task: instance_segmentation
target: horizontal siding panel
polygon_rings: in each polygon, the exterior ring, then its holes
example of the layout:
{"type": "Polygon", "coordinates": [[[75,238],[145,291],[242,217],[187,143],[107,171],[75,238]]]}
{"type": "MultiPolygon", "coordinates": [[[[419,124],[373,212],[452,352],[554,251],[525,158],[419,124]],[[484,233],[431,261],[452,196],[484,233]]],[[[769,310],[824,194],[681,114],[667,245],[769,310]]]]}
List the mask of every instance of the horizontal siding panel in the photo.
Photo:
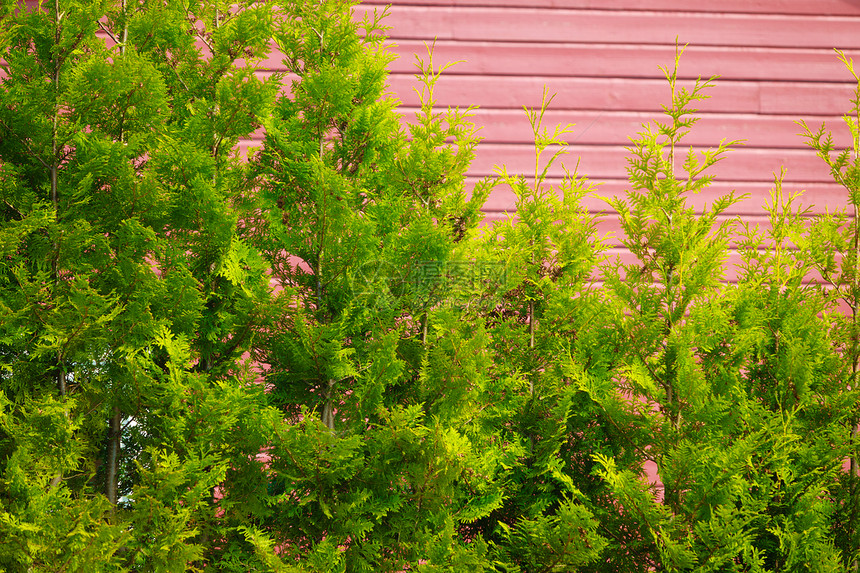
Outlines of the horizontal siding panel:
{"type": "MultiPolygon", "coordinates": [[[[826,181],[829,177],[829,171],[823,162],[809,149],[759,149],[740,147],[728,153],[723,160],[717,163],[709,172],[719,179],[726,181],[749,181],[772,182],[774,172],[778,172],[783,166],[787,167],[786,181],[801,183],[826,181]]],[[[627,179],[627,153],[623,147],[574,145],[570,147],[566,163],[572,167],[580,160],[579,173],[597,179],[627,179]]],[[[477,176],[492,175],[496,165],[506,165],[510,173],[534,173],[534,160],[531,146],[510,144],[486,144],[477,146],[475,161],[472,165],[471,174],[477,176]]],[[[551,168],[549,174],[558,177],[564,176],[562,168],[557,164],[551,168]]],[[[547,155],[553,151],[548,150],[547,155]]]]}
{"type": "MultiPolygon", "coordinates": [[[[743,140],[744,145],[752,147],[775,148],[793,148],[805,145],[805,140],[798,135],[801,130],[793,116],[777,116],[714,114],[699,114],[699,120],[683,140],[686,145],[705,146],[717,145],[721,140],[743,140]]],[[[652,113],[581,111],[570,110],[558,111],[550,109],[544,114],[544,127],[551,129],[558,125],[574,124],[572,131],[563,137],[567,142],[588,145],[611,145],[626,144],[630,138],[643,131],[643,124],[653,124],[653,120],[668,121],[667,117],[652,113]]],[[[500,110],[485,108],[474,110],[470,120],[482,129],[477,133],[487,143],[533,143],[533,131],[524,110],[500,110]]],[[[842,147],[851,146],[851,136],[840,117],[816,118],[814,124],[816,128],[825,119],[827,125],[833,127],[835,145],[842,147]]],[[[415,108],[400,108],[407,118],[414,117],[415,108]]]]}
{"type": "MultiPolygon", "coordinates": [[[[605,249],[600,254],[600,259],[594,269],[591,276],[592,280],[596,282],[595,286],[602,286],[601,281],[602,277],[601,268],[605,265],[613,266],[617,262],[628,265],[641,265],[641,262],[631,253],[622,247],[615,245],[607,245],[605,249]]],[[[740,271],[743,264],[743,257],[738,251],[729,249],[724,264],[722,279],[725,282],[736,283],[741,273],[740,271]]],[[[485,226],[490,226],[498,220],[489,215],[485,221],[485,226]]]]}
{"type": "MultiPolygon", "coordinates": [[[[441,76],[436,85],[435,96],[440,106],[463,106],[474,105],[499,109],[513,109],[522,110],[523,106],[536,107],[540,105],[544,87],[555,96],[553,108],[599,110],[660,111],[670,97],[670,88],[665,80],[629,78],[574,78],[551,76],[455,75],[456,65],[441,76]]],[[[761,93],[757,84],[720,81],[708,94],[722,96],[723,104],[714,106],[711,100],[699,103],[702,109],[717,109],[742,113],[755,113],[761,108],[761,93]]],[[[388,78],[391,88],[407,106],[418,105],[418,97],[413,88],[420,86],[413,74],[395,73],[388,78]]],[[[842,94],[851,92],[839,85],[838,96],[830,96],[841,104],[848,101],[842,94]]],[[[690,86],[691,81],[679,85],[690,86]]]]}
{"type": "MultiPolygon", "coordinates": [[[[521,110],[523,106],[536,107],[540,105],[544,86],[555,96],[552,108],[591,110],[661,111],[661,106],[670,100],[670,89],[665,79],[613,78],[575,78],[540,76],[455,75],[449,72],[444,74],[436,85],[435,96],[440,106],[476,106],[484,107],[521,110]]],[[[853,90],[852,83],[824,82],[756,82],[718,79],[713,87],[705,92],[711,98],[696,104],[704,112],[803,114],[807,117],[812,113],[827,116],[841,115],[848,110],[853,90]]],[[[419,100],[413,88],[420,86],[413,74],[397,73],[390,76],[389,81],[392,91],[408,106],[416,106],[419,100]]],[[[693,82],[683,81],[677,85],[689,88],[693,82]]],[[[843,71],[832,80],[847,76],[847,72],[843,71]]],[[[688,67],[685,59],[681,67],[688,67]]]]}
{"type": "MultiPolygon", "coordinates": [[[[742,255],[736,250],[729,249],[724,260],[723,268],[722,281],[729,283],[737,283],[740,278],[743,274],[744,260],[742,255]]],[[[618,247],[612,247],[603,252],[605,262],[612,266],[617,261],[623,264],[630,265],[637,265],[641,264],[634,255],[622,248],[618,247]]],[[[826,285],[820,274],[814,271],[809,271],[803,281],[804,283],[810,285],[815,284],[826,285]]],[[[598,280],[603,278],[599,269],[596,269],[592,275],[592,280],[598,280]]],[[[851,312],[846,306],[841,307],[841,312],[851,312]]],[[[597,286],[603,286],[600,282],[597,286]]]]}
{"type": "MultiPolygon", "coordinates": [[[[595,235],[602,240],[607,247],[623,247],[622,239],[626,236],[617,217],[607,216],[598,216],[595,221],[595,235]]],[[[773,227],[766,215],[747,215],[743,219],[749,226],[751,231],[757,231],[764,239],[773,227]]],[[[720,225],[726,223],[733,225],[736,231],[742,231],[741,220],[737,215],[722,215],[716,218],[714,230],[720,225]]],[[[739,241],[744,239],[736,232],[733,239],[729,240],[729,247],[736,249],[740,247],[739,241]]],[[[497,214],[488,214],[489,220],[500,223],[507,221],[508,216],[497,214]]],[[[769,246],[774,245],[772,241],[763,241],[763,246],[769,246]]],[[[515,221],[517,216],[511,215],[515,221]]]]}
{"type": "MultiPolygon", "coordinates": [[[[451,76],[460,74],[506,76],[647,78],[663,78],[660,66],[672,65],[675,55],[675,45],[655,46],[596,44],[524,44],[509,42],[471,42],[437,41],[434,54],[436,62],[462,62],[447,71],[451,76]]],[[[691,46],[684,53],[679,71],[679,77],[689,79],[718,75],[725,79],[743,80],[820,81],[830,82],[847,76],[847,72],[831,50],[727,48],[691,46]]],[[[395,73],[415,73],[413,54],[427,55],[426,43],[413,40],[399,42],[395,50],[401,57],[392,62],[391,71],[395,73]]],[[[854,51],[846,54],[858,60],[860,52],[854,51]]]]}
{"type": "MultiPolygon", "coordinates": [[[[731,283],[736,283],[741,275],[741,269],[743,265],[743,259],[740,253],[730,249],[724,262],[722,280],[731,283]]],[[[633,265],[637,265],[638,259],[628,251],[618,247],[608,249],[604,254],[607,260],[610,264],[617,261],[622,264],[633,265]]],[[[600,277],[599,270],[592,275],[596,278],[600,277]]]]}
{"type": "MultiPolygon", "coordinates": [[[[531,8],[412,6],[393,5],[385,22],[393,40],[435,37],[441,40],[476,41],[502,39],[511,42],[546,42],[620,44],[671,44],[677,35],[700,46],[714,46],[849,49],[860,49],[860,37],[857,33],[859,18],[831,16],[678,12],[586,10],[542,10],[531,8]]],[[[356,15],[375,10],[372,6],[356,7],[356,15]]]]}
{"type": "MultiPolygon", "coordinates": [[[[626,236],[617,217],[606,216],[598,218],[595,229],[598,237],[604,238],[604,244],[611,247],[623,247],[622,239],[626,236]]],[[[733,249],[740,248],[740,243],[743,239],[739,233],[743,231],[740,218],[732,215],[723,215],[716,218],[714,230],[720,225],[726,223],[733,225],[736,231],[734,235],[729,241],[729,247],[733,249]]],[[[764,239],[773,227],[765,215],[747,215],[743,219],[749,226],[751,231],[757,230],[764,239]]],[[[767,240],[762,243],[762,246],[771,247],[775,245],[773,241],[767,240]]]]}
{"type": "MultiPolygon", "coordinates": [[[[700,213],[717,199],[735,191],[736,196],[749,195],[744,199],[740,200],[726,211],[726,215],[749,217],[763,216],[765,212],[764,206],[769,200],[773,182],[752,182],[715,180],[711,185],[698,193],[686,195],[688,204],[700,213]]],[[[814,215],[846,208],[848,199],[846,189],[834,183],[811,183],[803,184],[787,182],[783,185],[784,193],[803,192],[796,206],[802,205],[809,209],[809,214],[814,215]]],[[[625,178],[614,180],[589,180],[595,187],[594,192],[583,199],[582,204],[593,213],[602,213],[611,210],[605,200],[614,197],[623,198],[631,185],[625,178]]],[[[493,190],[484,206],[486,212],[502,213],[515,211],[516,199],[509,186],[500,184],[493,190]]],[[[467,188],[471,189],[478,178],[470,177],[467,181],[467,188]]],[[[558,189],[559,179],[554,179],[548,182],[558,189]]]]}
{"type": "Polygon", "coordinates": [[[853,16],[860,15],[860,4],[847,0],[724,0],[716,3],[712,0],[366,0],[362,4],[382,6],[390,4],[398,6],[404,5],[419,6],[455,6],[459,7],[480,6],[492,6],[561,9],[597,9],[634,11],[641,10],[706,12],[707,13],[762,13],[853,16]]]}
{"type": "MultiPolygon", "coordinates": [[[[665,79],[530,77],[453,75],[445,72],[435,86],[434,96],[438,107],[460,107],[477,106],[481,108],[508,109],[522,113],[523,107],[540,107],[544,86],[554,97],[550,110],[651,112],[655,119],[670,98],[670,89],[665,79]]],[[[792,119],[804,119],[816,126],[825,119],[830,127],[842,129],[842,122],[832,120],[849,111],[854,85],[848,82],[766,82],[736,81],[717,79],[712,87],[704,92],[709,98],[696,104],[702,113],[722,113],[790,115],[792,119]]],[[[389,76],[390,95],[400,100],[403,107],[401,112],[410,115],[419,102],[415,88],[420,88],[420,83],[413,74],[396,73],[389,76]]],[[[292,77],[286,77],[282,91],[289,94],[292,77]]],[[[678,86],[690,89],[692,81],[679,81],[678,86]]],[[[272,72],[260,71],[260,78],[270,77],[272,72]]]]}
{"type": "MultiPolygon", "coordinates": [[[[855,84],[849,83],[836,84],[830,83],[817,83],[795,84],[768,82],[763,82],[759,85],[761,102],[760,112],[771,114],[796,114],[800,117],[808,117],[813,114],[832,115],[842,115],[850,111],[850,101],[854,95],[855,84]]],[[[844,67],[839,75],[834,75],[832,79],[842,78],[848,74],[844,67]]]]}

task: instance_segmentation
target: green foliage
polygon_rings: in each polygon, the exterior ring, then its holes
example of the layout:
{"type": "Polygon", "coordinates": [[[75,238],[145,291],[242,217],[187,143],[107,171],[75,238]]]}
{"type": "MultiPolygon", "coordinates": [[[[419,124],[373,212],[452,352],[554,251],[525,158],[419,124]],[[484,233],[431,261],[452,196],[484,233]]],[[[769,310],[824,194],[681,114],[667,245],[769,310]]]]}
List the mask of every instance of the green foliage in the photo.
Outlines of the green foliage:
{"type": "Polygon", "coordinates": [[[847,447],[849,466],[847,474],[840,475],[839,488],[834,491],[837,509],[837,542],[843,554],[843,562],[852,564],[856,569],[860,553],[860,526],[858,522],[860,503],[860,468],[857,457],[858,399],[858,373],[860,369],[860,316],[857,311],[860,300],[860,224],[858,220],[858,205],[860,201],[860,92],[860,79],[850,58],[837,51],[838,56],[856,82],[851,111],[842,118],[852,138],[852,148],[840,151],[835,148],[832,137],[824,125],[814,132],[804,121],[799,122],[808,144],[826,163],[835,182],[844,187],[851,212],[842,209],[808,220],[796,242],[802,254],[799,258],[821,277],[819,296],[830,305],[821,304],[829,311],[825,316],[830,326],[830,334],[841,359],[833,368],[832,381],[833,408],[842,415],[842,441],[847,447]]]}
{"type": "Polygon", "coordinates": [[[218,7],[62,1],[25,9],[12,2],[3,3],[3,58],[7,64],[0,91],[0,190],[3,213],[0,293],[3,415],[0,445],[3,473],[0,490],[4,568],[11,571],[62,568],[78,570],[183,570],[199,567],[213,551],[214,488],[224,482],[231,458],[252,455],[263,445],[259,431],[241,430],[249,412],[259,413],[261,391],[251,385],[238,360],[249,347],[261,297],[268,291],[259,255],[243,247],[237,223],[248,180],[247,169],[234,150],[239,137],[247,137],[259,124],[278,84],[256,80],[252,67],[237,65],[237,58],[268,51],[272,15],[268,8],[246,3],[220,11],[218,7]],[[208,54],[196,48],[197,41],[212,45],[208,54]],[[188,27],[199,20],[211,28],[188,27]]]}
{"type": "Polygon", "coordinates": [[[660,570],[807,570],[813,560],[818,570],[839,570],[849,561],[837,551],[833,535],[841,520],[834,515],[841,504],[832,495],[842,481],[841,462],[848,453],[845,426],[850,410],[839,406],[847,399],[833,375],[842,360],[821,317],[829,305],[814,286],[807,286],[808,256],[795,248],[806,233],[804,212],[794,209],[794,196],[784,197],[778,178],[770,207],[771,225],[766,233],[746,227],[740,245],[744,260],[738,285],[721,283],[723,261],[728,251],[732,220],[719,218],[738,198],[730,193],[699,213],[686,205],[686,193],[699,191],[711,180],[704,170],[723,157],[727,143],[697,157],[691,149],[683,165],[684,176],[676,176],[675,149],[695,121],[691,105],[711,82],[696,82],[691,90],[676,89],[677,63],[674,71],[667,71],[673,104],[665,107],[669,122],[648,128],[633,144],[630,172],[633,188],[625,198],[609,201],[622,217],[623,243],[636,257],[636,262],[604,265],[603,277],[616,328],[623,335],[612,366],[614,383],[600,387],[611,396],[590,389],[592,398],[602,406],[636,452],[634,464],[622,465],[604,455],[598,457],[602,474],[627,515],[650,536],[649,561],[660,570]],[[645,461],[656,464],[663,489],[655,496],[638,476],[645,461]]]}
{"type": "Polygon", "coordinates": [[[681,49],[665,72],[671,93],[664,120],[645,125],[630,147],[630,190],[606,202],[618,214],[629,259],[609,260],[586,199],[599,191],[573,168],[554,186],[547,175],[564,156],[569,126],[548,130],[543,123],[551,98],[526,114],[535,138],[535,172],[515,175],[505,169],[467,190],[465,177],[479,141],[469,108],[437,110],[434,90],[447,66],[417,58],[420,110],[406,128],[388,89],[383,9],[356,22],[348,0],[202,3],[56,0],[26,7],[8,0],[0,8],[0,55],[6,64],[0,84],[0,566],[9,571],[281,571],[285,572],[636,571],[844,571],[856,566],[858,554],[857,385],[858,367],[860,82],[849,58],[839,55],[859,84],[847,122],[854,148],[837,151],[827,130],[802,126],[806,139],[846,189],[850,208],[813,217],[777,175],[764,231],[729,218],[734,192],[697,211],[688,199],[712,183],[708,170],[738,142],[699,152],[681,147],[713,79],[682,88],[677,80],[681,49]],[[516,198],[516,215],[481,229],[481,207],[495,185],[509,186],[516,198]],[[286,73],[256,75],[273,42],[281,52],[286,73]],[[733,247],[742,256],[736,284],[724,282],[724,265],[733,247]],[[244,155],[240,142],[265,127],[263,146],[244,155]],[[657,467],[659,483],[650,482],[645,467],[657,467]]]}

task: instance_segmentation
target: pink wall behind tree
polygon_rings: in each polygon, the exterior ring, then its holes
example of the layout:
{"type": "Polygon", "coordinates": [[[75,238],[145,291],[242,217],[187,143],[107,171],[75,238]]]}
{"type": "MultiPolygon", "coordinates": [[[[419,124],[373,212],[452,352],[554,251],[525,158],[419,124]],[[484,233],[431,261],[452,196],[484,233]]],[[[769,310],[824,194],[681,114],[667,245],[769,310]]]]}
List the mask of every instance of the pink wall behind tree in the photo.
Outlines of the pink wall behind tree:
{"type": "MultiPolygon", "coordinates": [[[[835,47],[860,61],[860,1],[838,0],[600,0],[366,0],[356,8],[357,15],[391,4],[388,33],[399,57],[392,65],[391,87],[410,115],[417,104],[414,53],[426,57],[425,44],[435,41],[435,63],[462,61],[445,73],[436,88],[439,106],[480,106],[473,117],[484,138],[470,173],[473,178],[492,174],[495,165],[505,163],[509,171],[527,173],[533,168],[531,131],[522,108],[539,106],[544,86],[556,96],[546,117],[550,125],[576,123],[565,164],[572,168],[580,160],[579,172],[600,185],[600,195],[611,196],[625,192],[628,142],[649,119],[658,118],[671,93],[659,67],[673,64],[676,38],[688,46],[681,61],[680,76],[688,86],[696,77],[721,76],[701,107],[701,119],[686,141],[691,146],[710,147],[722,140],[746,140],[712,171],[718,177],[711,189],[692,199],[699,206],[732,189],[751,196],[731,210],[751,223],[765,223],[762,207],[773,185],[774,173],[786,166],[785,191],[806,190],[803,204],[814,204],[814,212],[846,204],[846,194],[830,180],[826,167],[805,144],[794,121],[803,119],[816,128],[823,120],[835,132],[836,145],[847,146],[851,140],[839,117],[849,108],[854,81],[834,54],[835,47]]],[[[484,208],[490,220],[514,209],[511,191],[499,187],[484,208]]],[[[619,225],[609,214],[600,229],[615,232],[619,225]]],[[[601,200],[587,203],[595,211],[607,210],[601,200]]]]}

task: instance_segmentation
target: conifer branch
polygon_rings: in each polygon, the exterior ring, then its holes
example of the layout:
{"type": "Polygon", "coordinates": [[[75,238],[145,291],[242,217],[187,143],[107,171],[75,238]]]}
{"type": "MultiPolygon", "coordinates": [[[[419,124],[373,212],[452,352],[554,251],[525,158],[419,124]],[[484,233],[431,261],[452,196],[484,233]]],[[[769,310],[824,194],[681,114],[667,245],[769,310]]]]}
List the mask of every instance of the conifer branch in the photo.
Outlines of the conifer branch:
{"type": "Polygon", "coordinates": [[[105,25],[103,22],[99,21],[97,23],[100,29],[114,42],[114,46],[120,48],[123,46],[125,42],[121,42],[105,25]]]}

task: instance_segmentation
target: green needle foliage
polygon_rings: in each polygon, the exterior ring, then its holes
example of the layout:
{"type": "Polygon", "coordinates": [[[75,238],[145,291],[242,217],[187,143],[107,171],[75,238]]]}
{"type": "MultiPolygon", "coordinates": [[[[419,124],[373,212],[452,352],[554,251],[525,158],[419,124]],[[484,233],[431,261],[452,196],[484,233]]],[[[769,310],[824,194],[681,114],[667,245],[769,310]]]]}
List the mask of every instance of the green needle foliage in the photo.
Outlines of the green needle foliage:
{"type": "Polygon", "coordinates": [[[279,84],[256,79],[251,62],[267,53],[273,18],[269,8],[248,2],[227,7],[150,3],[56,1],[26,8],[10,1],[2,6],[4,77],[0,86],[0,191],[3,215],[0,291],[1,394],[0,567],[10,571],[75,570],[183,570],[203,565],[225,535],[217,528],[214,489],[231,473],[243,470],[234,461],[256,453],[263,444],[258,423],[249,423],[251,414],[260,410],[261,388],[251,385],[239,359],[251,347],[261,299],[268,291],[260,256],[243,246],[238,211],[249,189],[248,167],[237,154],[237,142],[259,126],[279,84]]]}
{"type": "Polygon", "coordinates": [[[50,0],[27,6],[4,0],[0,9],[0,474],[0,571],[562,572],[581,571],[845,571],[857,568],[860,524],[857,439],[858,318],[860,82],[849,59],[840,56],[859,84],[847,123],[855,145],[838,151],[824,126],[803,134],[847,192],[849,208],[815,216],[776,178],[764,231],[731,218],[734,192],[697,211],[689,197],[710,185],[709,167],[729,157],[733,141],[702,152],[682,146],[712,79],[683,88],[677,80],[681,49],[666,76],[671,93],[663,121],[646,125],[630,146],[630,190],[606,202],[619,215],[627,258],[610,260],[585,199],[599,191],[574,168],[553,185],[547,174],[563,157],[570,126],[548,130],[543,122],[551,97],[526,115],[535,136],[535,169],[526,176],[505,170],[467,190],[466,175],[480,139],[467,109],[438,110],[433,93],[446,66],[418,58],[420,109],[407,123],[386,91],[390,52],[384,39],[384,9],[357,22],[348,1],[232,2],[50,0]],[[516,215],[481,228],[481,207],[495,185],[507,185],[516,196],[516,215]],[[725,283],[725,263],[734,250],[740,259],[736,283],[725,283]],[[282,72],[258,74],[275,45],[282,72]],[[247,139],[264,129],[262,147],[244,152],[247,139]]]}
{"type": "Polygon", "coordinates": [[[606,491],[596,479],[589,476],[593,461],[576,436],[598,437],[605,429],[592,424],[597,413],[567,376],[565,357],[578,365],[591,359],[590,347],[595,342],[587,324],[599,313],[599,298],[590,284],[591,272],[600,257],[601,243],[596,237],[595,219],[581,203],[594,190],[586,179],[569,170],[557,187],[547,183],[549,168],[562,157],[569,127],[547,131],[542,119],[552,99],[545,94],[540,110],[526,110],[535,138],[535,170],[529,177],[510,174],[500,167],[499,180],[510,187],[516,196],[516,215],[495,226],[481,242],[486,258],[496,258],[504,265],[506,282],[487,294],[481,302],[479,317],[489,330],[506,399],[505,405],[493,409],[494,422],[503,440],[517,445],[517,462],[506,470],[504,501],[494,512],[470,528],[492,541],[497,569],[504,571],[569,571],[596,560],[607,543],[596,530],[598,525],[591,508],[593,499],[606,491]]]}
{"type": "Polygon", "coordinates": [[[602,268],[608,302],[615,309],[612,329],[622,335],[608,379],[590,389],[591,396],[610,416],[636,454],[637,464],[625,466],[604,454],[595,454],[601,473],[626,514],[647,533],[648,561],[658,570],[736,571],[839,570],[847,561],[836,548],[833,535],[840,526],[831,492],[838,486],[845,454],[845,409],[833,406],[846,399],[832,379],[841,358],[829,338],[828,324],[818,316],[828,305],[813,287],[805,286],[805,256],[786,243],[804,221],[777,183],[770,208],[771,226],[765,235],[748,228],[740,245],[745,260],[737,286],[720,283],[733,222],[721,216],[739,198],[731,193],[696,214],[686,198],[712,181],[705,170],[723,157],[730,143],[697,154],[691,147],[681,167],[674,159],[682,137],[695,123],[693,104],[711,83],[698,81],[690,89],[676,88],[678,58],[674,70],[667,71],[673,103],[665,108],[668,122],[647,128],[634,142],[630,170],[631,189],[626,198],[609,201],[622,217],[623,243],[637,259],[631,263],[615,262],[602,268]],[[641,463],[655,463],[662,484],[656,492],[641,479],[641,463]]]}
{"type": "Polygon", "coordinates": [[[852,148],[836,150],[831,134],[823,123],[818,130],[813,130],[803,121],[798,122],[807,143],[827,165],[835,182],[845,189],[848,209],[842,208],[811,219],[805,226],[796,225],[793,230],[798,239],[792,238],[800,248],[797,265],[807,266],[820,277],[818,294],[827,304],[820,305],[827,311],[824,317],[830,327],[830,336],[840,358],[831,377],[832,389],[829,398],[830,406],[840,414],[842,422],[842,441],[847,447],[848,471],[839,474],[839,488],[835,490],[837,529],[837,541],[843,553],[843,561],[857,568],[860,561],[860,471],[857,446],[858,412],[858,373],[860,369],[860,259],[860,223],[857,218],[860,201],[860,79],[850,58],[837,51],[838,56],[856,82],[851,109],[843,118],[852,140],[852,148]]]}
{"type": "Polygon", "coordinates": [[[380,34],[379,13],[357,24],[343,2],[300,3],[288,7],[273,34],[291,78],[291,90],[278,98],[266,123],[265,144],[251,163],[261,193],[257,215],[252,225],[253,245],[262,252],[278,286],[267,308],[254,357],[265,365],[270,404],[286,419],[269,448],[269,482],[259,494],[267,496],[251,530],[257,547],[278,563],[311,561],[318,570],[397,571],[421,562],[425,571],[479,567],[486,547],[479,539],[469,544],[457,535],[458,525],[484,515],[500,498],[492,480],[502,448],[481,430],[482,417],[474,415],[484,400],[493,363],[484,331],[458,319],[460,312],[450,306],[449,284],[474,267],[460,243],[475,230],[489,187],[481,186],[467,197],[463,182],[477,142],[467,111],[436,112],[432,92],[441,70],[430,61],[418,63],[423,87],[421,108],[407,139],[392,100],[384,98],[389,54],[380,34]]]}

